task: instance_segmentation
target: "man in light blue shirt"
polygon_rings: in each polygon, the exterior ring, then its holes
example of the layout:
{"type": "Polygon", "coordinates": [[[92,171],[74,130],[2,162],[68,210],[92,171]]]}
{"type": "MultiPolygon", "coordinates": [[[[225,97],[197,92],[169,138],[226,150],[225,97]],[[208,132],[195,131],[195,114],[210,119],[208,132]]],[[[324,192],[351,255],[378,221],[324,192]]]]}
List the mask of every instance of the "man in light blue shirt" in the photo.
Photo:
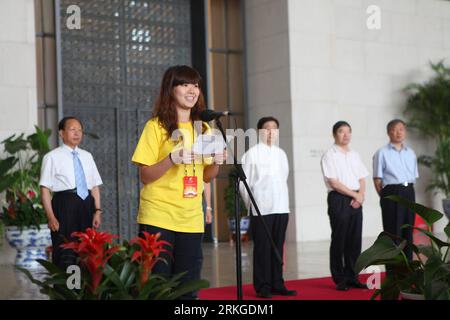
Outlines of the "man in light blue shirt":
{"type": "MultiPolygon", "coordinates": [[[[411,201],[415,201],[414,183],[418,177],[418,173],[417,158],[413,150],[409,147],[405,146],[404,141],[406,137],[406,124],[402,120],[396,119],[389,122],[387,126],[387,131],[390,141],[387,145],[379,149],[375,154],[373,158],[373,179],[376,190],[380,197],[380,203],[382,211],[383,229],[387,232],[397,235],[412,242],[412,229],[402,229],[401,226],[405,224],[414,225],[415,213],[391,200],[384,198],[390,195],[398,195],[411,201]]],[[[411,250],[405,250],[407,257],[412,261],[412,254],[411,250]]]]}

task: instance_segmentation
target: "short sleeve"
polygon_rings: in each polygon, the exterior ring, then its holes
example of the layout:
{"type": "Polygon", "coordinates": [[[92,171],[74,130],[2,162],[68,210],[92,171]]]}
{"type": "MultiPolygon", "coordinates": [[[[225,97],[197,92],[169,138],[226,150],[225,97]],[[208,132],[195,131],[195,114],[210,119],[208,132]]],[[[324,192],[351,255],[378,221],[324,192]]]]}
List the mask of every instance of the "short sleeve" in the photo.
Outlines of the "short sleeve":
{"type": "Polygon", "coordinates": [[[338,177],[335,166],[332,160],[327,153],[322,157],[321,164],[322,172],[325,178],[330,179],[337,179],[338,177]]]}
{"type": "Polygon", "coordinates": [[[358,153],[359,170],[358,175],[358,179],[362,179],[367,177],[369,174],[369,172],[366,167],[359,154],[358,153]]]}
{"type": "Polygon", "coordinates": [[[162,136],[161,130],[155,120],[150,120],[145,126],[132,157],[132,162],[145,165],[150,166],[158,162],[160,145],[162,136]]]}
{"type": "Polygon", "coordinates": [[[40,178],[39,185],[47,188],[51,190],[52,192],[53,188],[53,180],[55,170],[52,157],[51,158],[50,154],[46,154],[43,159],[42,161],[41,168],[41,173],[40,178]]]}
{"type": "Polygon", "coordinates": [[[282,156],[282,160],[284,172],[286,175],[287,177],[289,174],[289,162],[286,154],[283,149],[282,151],[280,148],[282,156]]]}
{"type": "Polygon", "coordinates": [[[415,177],[416,179],[419,178],[418,166],[417,157],[415,153],[414,152],[413,150],[414,161],[415,171],[415,177]]]}
{"type": "Polygon", "coordinates": [[[92,164],[92,172],[93,176],[92,178],[93,186],[98,186],[103,184],[102,180],[96,165],[92,155],[90,155],[90,157],[92,164]]]}
{"type": "MultiPolygon", "coordinates": [[[[253,174],[250,151],[247,151],[243,156],[241,160],[242,168],[246,176],[248,185],[251,187],[252,181],[253,183],[253,178],[252,174],[253,174]]],[[[246,207],[249,208],[250,206],[250,199],[246,189],[243,183],[240,183],[239,186],[241,196],[244,202],[246,207]]]]}
{"type": "Polygon", "coordinates": [[[380,150],[379,150],[374,154],[373,159],[373,178],[378,178],[382,179],[383,177],[383,168],[384,166],[383,161],[384,159],[380,150]]]}

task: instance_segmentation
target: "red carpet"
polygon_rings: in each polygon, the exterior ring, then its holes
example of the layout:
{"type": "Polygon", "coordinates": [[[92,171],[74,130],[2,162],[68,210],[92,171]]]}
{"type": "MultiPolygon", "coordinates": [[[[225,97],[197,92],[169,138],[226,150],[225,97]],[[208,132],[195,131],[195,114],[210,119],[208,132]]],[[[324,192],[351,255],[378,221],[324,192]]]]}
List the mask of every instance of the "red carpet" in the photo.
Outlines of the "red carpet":
{"type": "MultiPolygon", "coordinates": [[[[297,290],[298,295],[293,297],[273,296],[272,300],[369,300],[372,295],[374,290],[364,289],[356,289],[352,288],[347,291],[337,291],[331,277],[327,277],[321,278],[286,281],[286,287],[291,290],[297,290]]],[[[212,288],[201,290],[198,297],[202,300],[236,300],[237,294],[236,286],[227,286],[229,287],[212,288]]],[[[243,300],[268,300],[270,299],[261,299],[257,297],[251,284],[243,285],[243,300]]],[[[370,275],[368,274],[362,274],[359,279],[363,284],[370,275]]]]}

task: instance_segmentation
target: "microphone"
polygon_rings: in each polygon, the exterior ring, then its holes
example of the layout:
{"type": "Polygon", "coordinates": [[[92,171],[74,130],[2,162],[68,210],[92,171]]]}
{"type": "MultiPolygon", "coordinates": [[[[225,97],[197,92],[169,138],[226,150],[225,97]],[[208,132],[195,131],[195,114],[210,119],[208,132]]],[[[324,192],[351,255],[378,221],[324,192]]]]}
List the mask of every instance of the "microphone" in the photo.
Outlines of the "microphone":
{"type": "Polygon", "coordinates": [[[231,116],[234,114],[228,111],[222,111],[224,112],[209,110],[211,109],[206,109],[200,113],[200,119],[205,122],[208,122],[219,118],[223,116],[231,116]]]}

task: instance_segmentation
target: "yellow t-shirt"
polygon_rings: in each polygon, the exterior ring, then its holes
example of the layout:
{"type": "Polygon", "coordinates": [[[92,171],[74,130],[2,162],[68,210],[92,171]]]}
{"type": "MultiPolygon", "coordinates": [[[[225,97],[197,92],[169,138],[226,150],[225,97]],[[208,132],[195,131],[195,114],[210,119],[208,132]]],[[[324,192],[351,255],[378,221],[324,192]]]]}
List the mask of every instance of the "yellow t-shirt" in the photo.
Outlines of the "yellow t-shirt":
{"type": "MultiPolygon", "coordinates": [[[[193,176],[194,164],[175,164],[165,174],[155,181],[147,184],[141,189],[139,210],[137,220],[139,224],[151,225],[170,230],[179,232],[200,233],[204,232],[204,220],[202,206],[203,178],[203,170],[209,161],[195,162],[195,172],[198,186],[196,198],[183,198],[183,182],[186,167],[188,176],[193,176]]],[[[178,127],[183,134],[183,139],[176,143],[167,138],[167,132],[155,117],[147,122],[132,157],[133,163],[150,166],[159,162],[169,155],[175,148],[191,148],[195,136],[192,123],[178,123],[178,127]]],[[[210,128],[205,124],[208,130],[210,128]]]]}

